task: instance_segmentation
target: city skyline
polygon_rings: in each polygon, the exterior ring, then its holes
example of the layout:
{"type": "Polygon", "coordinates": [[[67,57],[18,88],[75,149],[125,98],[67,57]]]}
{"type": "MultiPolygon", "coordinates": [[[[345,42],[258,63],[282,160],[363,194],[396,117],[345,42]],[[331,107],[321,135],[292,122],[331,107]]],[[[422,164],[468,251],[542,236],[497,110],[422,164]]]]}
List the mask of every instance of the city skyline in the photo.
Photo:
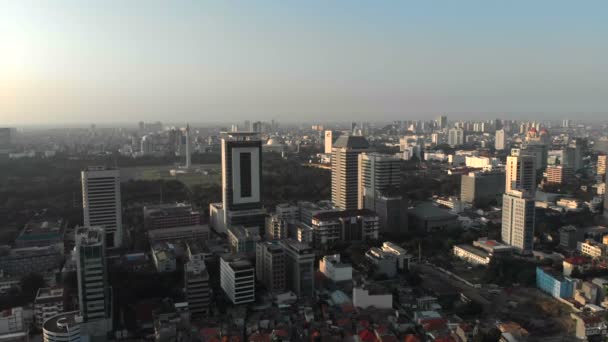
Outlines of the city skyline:
{"type": "Polygon", "coordinates": [[[571,116],[586,120],[599,120],[606,116],[604,92],[608,85],[605,75],[607,46],[603,43],[608,27],[602,15],[608,5],[600,1],[586,2],[586,7],[563,1],[514,2],[493,5],[477,1],[442,3],[357,4],[352,2],[289,4],[279,2],[206,4],[188,1],[131,3],[113,1],[81,3],[66,0],[51,2],[31,1],[9,1],[0,14],[3,52],[0,56],[0,121],[10,125],[108,123],[131,121],[141,119],[205,122],[277,119],[284,122],[325,120],[334,121],[365,120],[371,117],[380,121],[416,119],[445,114],[456,120],[482,117],[559,119],[571,116]]]}

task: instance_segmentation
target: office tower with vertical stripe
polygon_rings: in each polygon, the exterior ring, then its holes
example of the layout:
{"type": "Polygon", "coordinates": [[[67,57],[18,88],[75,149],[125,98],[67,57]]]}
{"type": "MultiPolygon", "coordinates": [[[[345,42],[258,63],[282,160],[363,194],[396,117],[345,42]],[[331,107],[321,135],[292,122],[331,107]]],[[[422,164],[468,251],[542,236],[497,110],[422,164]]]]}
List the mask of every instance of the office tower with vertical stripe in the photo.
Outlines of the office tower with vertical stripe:
{"type": "Polygon", "coordinates": [[[88,227],[93,226],[103,226],[107,235],[105,241],[108,248],[117,248],[122,245],[123,235],[120,183],[120,171],[117,169],[113,169],[102,167],[90,167],[81,172],[83,203],[84,226],[88,227]]]}
{"type": "Polygon", "coordinates": [[[106,234],[103,227],[78,227],[75,233],[75,252],[77,271],[79,302],[80,310],[85,321],[101,321],[110,317],[109,291],[105,253],[106,243],[105,245],[106,234]]]}
{"type": "Polygon", "coordinates": [[[343,210],[358,209],[358,172],[359,154],[368,150],[369,144],[367,140],[362,136],[342,135],[335,142],[332,149],[332,156],[331,160],[332,166],[332,201],[335,206],[343,210]]]}

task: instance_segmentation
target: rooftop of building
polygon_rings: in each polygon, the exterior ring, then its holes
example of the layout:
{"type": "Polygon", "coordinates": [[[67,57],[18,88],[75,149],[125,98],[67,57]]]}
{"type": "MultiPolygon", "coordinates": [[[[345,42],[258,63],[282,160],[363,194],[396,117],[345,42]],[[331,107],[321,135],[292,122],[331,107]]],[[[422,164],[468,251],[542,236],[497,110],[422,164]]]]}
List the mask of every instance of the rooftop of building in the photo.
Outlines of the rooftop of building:
{"type": "Polygon", "coordinates": [[[165,261],[171,259],[175,259],[175,246],[171,243],[166,242],[162,243],[157,243],[152,247],[152,251],[158,261],[165,261]]]}
{"type": "Polygon", "coordinates": [[[260,138],[260,133],[256,132],[248,131],[243,131],[239,132],[221,132],[222,139],[224,139],[227,141],[261,141],[260,138]]]}
{"type": "Polygon", "coordinates": [[[565,276],[561,273],[550,267],[543,267],[537,266],[537,269],[541,269],[544,273],[550,276],[558,281],[562,282],[566,280],[571,280],[571,278],[565,276]]]}
{"type": "Polygon", "coordinates": [[[267,241],[259,242],[262,246],[268,250],[273,253],[278,252],[283,252],[283,249],[280,244],[278,240],[274,240],[272,241],[267,241]]]}
{"type": "Polygon", "coordinates": [[[43,325],[43,329],[50,332],[58,334],[61,333],[67,333],[67,332],[83,322],[83,319],[79,311],[74,311],[72,312],[67,312],[61,313],[52,317],[45,321],[43,325]]]}
{"type": "Polygon", "coordinates": [[[409,213],[420,218],[427,219],[456,219],[457,215],[452,214],[445,210],[440,208],[431,202],[423,202],[414,206],[413,208],[409,209],[409,213]]]}
{"type": "Polygon", "coordinates": [[[352,135],[342,135],[334,142],[333,147],[336,148],[359,149],[367,149],[370,147],[369,143],[366,138],[362,136],[352,135]]]}
{"type": "Polygon", "coordinates": [[[38,303],[43,300],[48,299],[53,299],[59,297],[63,298],[64,289],[62,288],[39,288],[36,297],[35,301],[38,303]]]}
{"type": "Polygon", "coordinates": [[[77,245],[86,246],[90,246],[99,244],[104,242],[105,236],[105,231],[103,227],[95,226],[93,227],[77,227],[75,234],[76,238],[75,239],[77,245]]]}
{"type": "Polygon", "coordinates": [[[204,242],[196,240],[188,240],[186,243],[190,254],[194,255],[206,253],[209,253],[209,249],[204,242]]]}
{"type": "Polygon", "coordinates": [[[253,269],[253,265],[249,260],[242,255],[238,254],[226,254],[221,257],[224,262],[228,263],[231,268],[236,271],[243,270],[253,269]]]}
{"type": "Polygon", "coordinates": [[[587,264],[591,262],[591,259],[587,257],[583,256],[574,256],[565,259],[564,262],[574,265],[582,265],[587,264]]]}
{"type": "Polygon", "coordinates": [[[204,261],[190,261],[185,264],[185,271],[188,275],[193,276],[195,276],[208,277],[208,273],[204,261]]]}
{"type": "Polygon", "coordinates": [[[513,249],[513,247],[497,241],[495,240],[485,238],[481,238],[473,242],[473,246],[481,248],[484,249],[488,251],[504,251],[513,249]]]}
{"type": "Polygon", "coordinates": [[[377,152],[364,152],[366,153],[362,153],[362,157],[370,159],[375,159],[383,161],[392,161],[397,162],[401,161],[401,158],[393,154],[389,154],[377,152]]]}
{"type": "Polygon", "coordinates": [[[371,217],[377,217],[377,215],[374,211],[367,209],[354,209],[350,210],[334,211],[328,212],[318,213],[313,216],[314,219],[321,220],[329,220],[343,218],[356,217],[360,216],[371,217]]]}
{"type": "Polygon", "coordinates": [[[241,225],[236,225],[238,226],[232,226],[228,228],[228,231],[232,234],[238,239],[248,239],[259,240],[260,238],[259,234],[256,232],[241,225]]]}
{"type": "Polygon", "coordinates": [[[178,214],[200,214],[200,212],[193,210],[192,205],[185,203],[171,203],[167,204],[163,204],[147,206],[144,207],[144,217],[160,217],[178,214]]]}
{"type": "Polygon", "coordinates": [[[312,248],[306,243],[302,242],[292,239],[283,239],[285,240],[280,240],[280,243],[285,246],[300,253],[312,253],[312,248]]]}
{"type": "Polygon", "coordinates": [[[49,216],[43,213],[38,215],[34,218],[25,224],[23,229],[20,233],[16,240],[27,241],[31,241],[55,239],[61,238],[65,225],[65,221],[61,218],[49,216]]]}
{"type": "Polygon", "coordinates": [[[457,247],[466,251],[470,253],[472,253],[480,257],[486,258],[490,258],[490,254],[484,250],[480,248],[467,244],[460,244],[454,246],[457,247]]]}

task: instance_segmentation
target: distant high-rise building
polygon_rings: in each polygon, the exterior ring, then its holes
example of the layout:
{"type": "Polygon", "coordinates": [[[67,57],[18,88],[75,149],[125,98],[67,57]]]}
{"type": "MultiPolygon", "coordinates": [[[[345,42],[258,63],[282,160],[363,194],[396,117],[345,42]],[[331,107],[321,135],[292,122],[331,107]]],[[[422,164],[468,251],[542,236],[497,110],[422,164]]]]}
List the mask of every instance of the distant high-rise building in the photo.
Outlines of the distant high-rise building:
{"type": "Polygon", "coordinates": [[[287,288],[300,297],[312,297],[314,290],[314,267],[315,255],[313,250],[308,244],[289,239],[279,241],[285,252],[285,263],[287,279],[287,288]]]}
{"type": "Polygon", "coordinates": [[[505,172],[471,172],[461,176],[461,201],[472,204],[475,206],[484,206],[489,204],[493,201],[498,202],[498,196],[504,193],[505,185],[505,172]]]}
{"type": "Polygon", "coordinates": [[[454,147],[459,146],[464,144],[464,130],[460,128],[453,128],[448,131],[448,144],[452,147],[454,147]]]}
{"type": "Polygon", "coordinates": [[[555,165],[551,166],[548,166],[546,171],[547,177],[547,183],[552,184],[565,184],[572,180],[574,176],[573,171],[571,168],[560,165],[555,165]]]}
{"type": "Polygon", "coordinates": [[[120,184],[120,171],[117,169],[111,169],[103,167],[90,167],[81,172],[83,203],[84,225],[88,227],[93,226],[103,226],[105,230],[106,236],[105,243],[108,248],[116,248],[122,245],[123,236],[122,215],[120,184]]]}
{"type": "Polygon", "coordinates": [[[530,156],[534,159],[535,163],[535,170],[543,170],[547,167],[548,151],[548,145],[544,144],[525,144],[520,151],[520,155],[523,156],[525,155],[530,156]]]}
{"type": "Polygon", "coordinates": [[[583,141],[579,138],[577,138],[572,140],[566,148],[566,157],[563,164],[573,169],[575,172],[583,168],[583,141]]]}
{"type": "Polygon", "coordinates": [[[86,322],[93,321],[98,321],[102,327],[108,323],[110,315],[110,309],[109,292],[105,250],[106,234],[103,227],[78,227],[75,233],[75,253],[77,272],[79,303],[79,307],[83,317],[86,322]]]}
{"type": "MultiPolygon", "coordinates": [[[[604,213],[603,211],[604,216],[608,219],[608,191],[605,191],[604,206],[604,213]]],[[[608,177],[606,177],[605,188],[606,189],[608,190],[608,177]]]]}
{"type": "Polygon", "coordinates": [[[191,146],[190,127],[188,123],[185,130],[185,142],[186,146],[185,150],[186,156],[185,168],[187,169],[191,168],[191,146]]]}
{"type": "Polygon", "coordinates": [[[598,156],[597,167],[597,174],[601,176],[604,175],[606,175],[607,155],[603,154],[598,156]]]}
{"type": "Polygon", "coordinates": [[[256,277],[259,282],[263,284],[269,292],[282,291],[286,289],[286,262],[284,249],[278,241],[268,241],[264,242],[259,242],[256,246],[256,277]]]}
{"type": "Polygon", "coordinates": [[[437,127],[442,130],[446,128],[447,128],[447,116],[443,115],[444,116],[439,116],[436,122],[437,122],[437,127]]]}
{"type": "Polygon", "coordinates": [[[562,127],[565,128],[570,128],[572,123],[572,121],[568,119],[564,119],[563,121],[562,119],[562,127]]]}
{"type": "Polygon", "coordinates": [[[506,136],[504,128],[496,131],[495,138],[495,149],[499,151],[504,150],[506,147],[506,136]]]}
{"type": "Polygon", "coordinates": [[[529,156],[507,156],[505,193],[514,190],[520,190],[529,192],[530,194],[534,194],[536,187],[536,176],[535,161],[533,157],[529,156]]]}
{"type": "Polygon", "coordinates": [[[366,208],[374,210],[374,203],[377,195],[391,191],[398,191],[401,183],[401,163],[400,159],[392,155],[387,155],[373,152],[375,153],[363,153],[359,154],[358,169],[358,209],[366,208]]]}
{"type": "Polygon", "coordinates": [[[527,197],[524,192],[513,190],[503,195],[502,228],[502,241],[514,247],[520,252],[524,254],[528,254],[532,252],[533,246],[535,219],[535,200],[531,197],[527,197]]]}
{"type": "Polygon", "coordinates": [[[262,122],[258,121],[252,123],[251,131],[257,133],[262,133],[262,122]]]}
{"type": "Polygon", "coordinates": [[[211,227],[221,232],[226,232],[227,227],[234,225],[242,225],[248,227],[256,226],[263,230],[265,223],[265,212],[262,206],[261,188],[262,166],[262,144],[258,134],[249,132],[234,132],[230,133],[223,133],[221,149],[222,181],[222,204],[214,203],[210,204],[211,227]]]}
{"type": "Polygon", "coordinates": [[[327,154],[331,154],[332,152],[333,140],[333,135],[331,130],[327,130],[325,131],[324,146],[324,153],[327,154]]]}
{"type": "Polygon", "coordinates": [[[332,166],[332,201],[337,208],[346,209],[357,209],[358,205],[358,158],[359,154],[368,150],[369,144],[367,140],[361,136],[343,135],[338,138],[333,146],[331,162],[332,166]]]}
{"type": "Polygon", "coordinates": [[[404,232],[407,228],[406,202],[402,197],[399,192],[401,180],[401,160],[395,156],[376,153],[361,153],[359,156],[359,174],[358,179],[359,185],[359,192],[358,209],[369,209],[376,212],[380,220],[380,230],[383,232],[404,232]]]}

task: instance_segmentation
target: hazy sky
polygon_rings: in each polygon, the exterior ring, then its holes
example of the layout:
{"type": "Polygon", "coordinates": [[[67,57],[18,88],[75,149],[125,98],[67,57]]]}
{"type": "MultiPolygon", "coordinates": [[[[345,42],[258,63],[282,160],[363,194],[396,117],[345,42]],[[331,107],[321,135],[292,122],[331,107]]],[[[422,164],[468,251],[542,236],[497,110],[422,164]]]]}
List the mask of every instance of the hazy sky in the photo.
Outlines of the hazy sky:
{"type": "Polygon", "coordinates": [[[249,119],[308,120],[370,120],[419,118],[440,112],[473,116],[507,117],[531,113],[544,113],[544,117],[561,118],[566,112],[608,117],[608,1],[511,0],[379,1],[257,1],[51,0],[0,0],[0,124],[83,122],[135,122],[141,120],[212,122],[249,119]]]}

